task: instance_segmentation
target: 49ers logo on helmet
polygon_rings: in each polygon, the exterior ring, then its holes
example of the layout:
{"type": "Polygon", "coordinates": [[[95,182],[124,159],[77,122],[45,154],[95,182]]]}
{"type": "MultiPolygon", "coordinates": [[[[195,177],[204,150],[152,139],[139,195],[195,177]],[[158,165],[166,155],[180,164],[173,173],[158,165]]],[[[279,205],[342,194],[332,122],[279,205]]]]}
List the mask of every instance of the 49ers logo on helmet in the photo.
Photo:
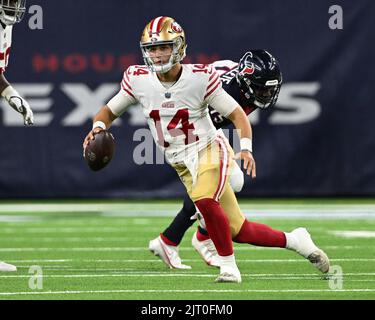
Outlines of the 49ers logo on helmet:
{"type": "Polygon", "coordinates": [[[182,28],[175,20],[171,25],[171,29],[175,32],[177,33],[181,33],[182,32],[182,28]]]}

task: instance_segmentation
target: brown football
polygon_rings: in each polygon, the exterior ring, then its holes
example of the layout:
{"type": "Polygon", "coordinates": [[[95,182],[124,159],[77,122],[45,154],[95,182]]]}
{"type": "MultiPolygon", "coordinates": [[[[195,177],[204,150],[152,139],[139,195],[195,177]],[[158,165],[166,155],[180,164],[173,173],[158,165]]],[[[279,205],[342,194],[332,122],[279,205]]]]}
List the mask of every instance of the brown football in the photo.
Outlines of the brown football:
{"type": "Polygon", "coordinates": [[[103,169],[111,160],[113,156],[115,149],[115,142],[114,138],[112,134],[106,130],[104,130],[94,135],[94,140],[91,140],[88,146],[86,146],[84,153],[84,157],[87,163],[91,170],[96,171],[103,169]]]}

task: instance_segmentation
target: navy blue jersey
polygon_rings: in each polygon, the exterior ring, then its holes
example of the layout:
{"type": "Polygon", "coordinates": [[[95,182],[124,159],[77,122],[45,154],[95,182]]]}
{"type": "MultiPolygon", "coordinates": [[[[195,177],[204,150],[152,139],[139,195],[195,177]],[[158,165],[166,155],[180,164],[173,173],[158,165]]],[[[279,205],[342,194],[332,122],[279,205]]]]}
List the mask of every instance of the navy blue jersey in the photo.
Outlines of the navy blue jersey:
{"type": "MultiPolygon", "coordinates": [[[[254,111],[256,107],[248,101],[240,89],[235,77],[238,71],[237,67],[231,69],[227,67],[215,67],[218,72],[223,72],[220,77],[222,82],[222,86],[226,92],[234,98],[243,109],[247,115],[254,111]]],[[[220,113],[210,106],[209,107],[209,111],[211,119],[216,129],[223,128],[233,123],[230,120],[221,115],[220,113]]]]}

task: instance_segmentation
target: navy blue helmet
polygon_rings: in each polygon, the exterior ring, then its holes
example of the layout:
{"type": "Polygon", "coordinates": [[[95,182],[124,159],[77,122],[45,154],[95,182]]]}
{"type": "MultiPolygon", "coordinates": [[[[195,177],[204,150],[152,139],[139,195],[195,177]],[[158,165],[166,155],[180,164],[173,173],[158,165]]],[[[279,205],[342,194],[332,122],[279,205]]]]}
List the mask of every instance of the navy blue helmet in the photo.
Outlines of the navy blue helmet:
{"type": "Polygon", "coordinates": [[[245,53],[243,57],[241,58],[238,66],[237,81],[239,84],[241,90],[247,99],[257,107],[265,109],[274,106],[277,100],[280,90],[282,82],[282,76],[278,62],[270,53],[265,50],[252,50],[245,53]]]}

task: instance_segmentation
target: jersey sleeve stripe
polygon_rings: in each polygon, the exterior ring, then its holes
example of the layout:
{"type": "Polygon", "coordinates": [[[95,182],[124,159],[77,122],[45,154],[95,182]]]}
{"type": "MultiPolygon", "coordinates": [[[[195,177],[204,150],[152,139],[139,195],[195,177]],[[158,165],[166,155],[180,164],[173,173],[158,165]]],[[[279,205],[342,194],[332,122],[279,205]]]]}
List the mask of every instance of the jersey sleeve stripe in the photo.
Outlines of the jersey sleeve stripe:
{"type": "Polygon", "coordinates": [[[124,91],[134,98],[135,98],[131,91],[128,90],[123,84],[122,82],[121,85],[121,86],[124,91]]]}
{"type": "Polygon", "coordinates": [[[216,71],[210,76],[209,81],[213,80],[211,79],[214,78],[216,76],[218,76],[218,74],[216,71]]]}
{"type": "Polygon", "coordinates": [[[215,87],[204,96],[204,100],[205,99],[216,90],[221,83],[220,79],[218,82],[217,80],[217,83],[215,87]]]}
{"type": "Polygon", "coordinates": [[[210,82],[206,90],[206,92],[217,82],[219,78],[219,74],[217,72],[216,75],[214,79],[210,82]]]}
{"type": "Polygon", "coordinates": [[[129,82],[130,82],[128,73],[126,71],[124,74],[124,79],[125,79],[129,82]]]}
{"type": "Polygon", "coordinates": [[[132,88],[128,82],[127,82],[124,78],[122,82],[127,88],[128,86],[129,90],[132,90],[132,88]]]}

